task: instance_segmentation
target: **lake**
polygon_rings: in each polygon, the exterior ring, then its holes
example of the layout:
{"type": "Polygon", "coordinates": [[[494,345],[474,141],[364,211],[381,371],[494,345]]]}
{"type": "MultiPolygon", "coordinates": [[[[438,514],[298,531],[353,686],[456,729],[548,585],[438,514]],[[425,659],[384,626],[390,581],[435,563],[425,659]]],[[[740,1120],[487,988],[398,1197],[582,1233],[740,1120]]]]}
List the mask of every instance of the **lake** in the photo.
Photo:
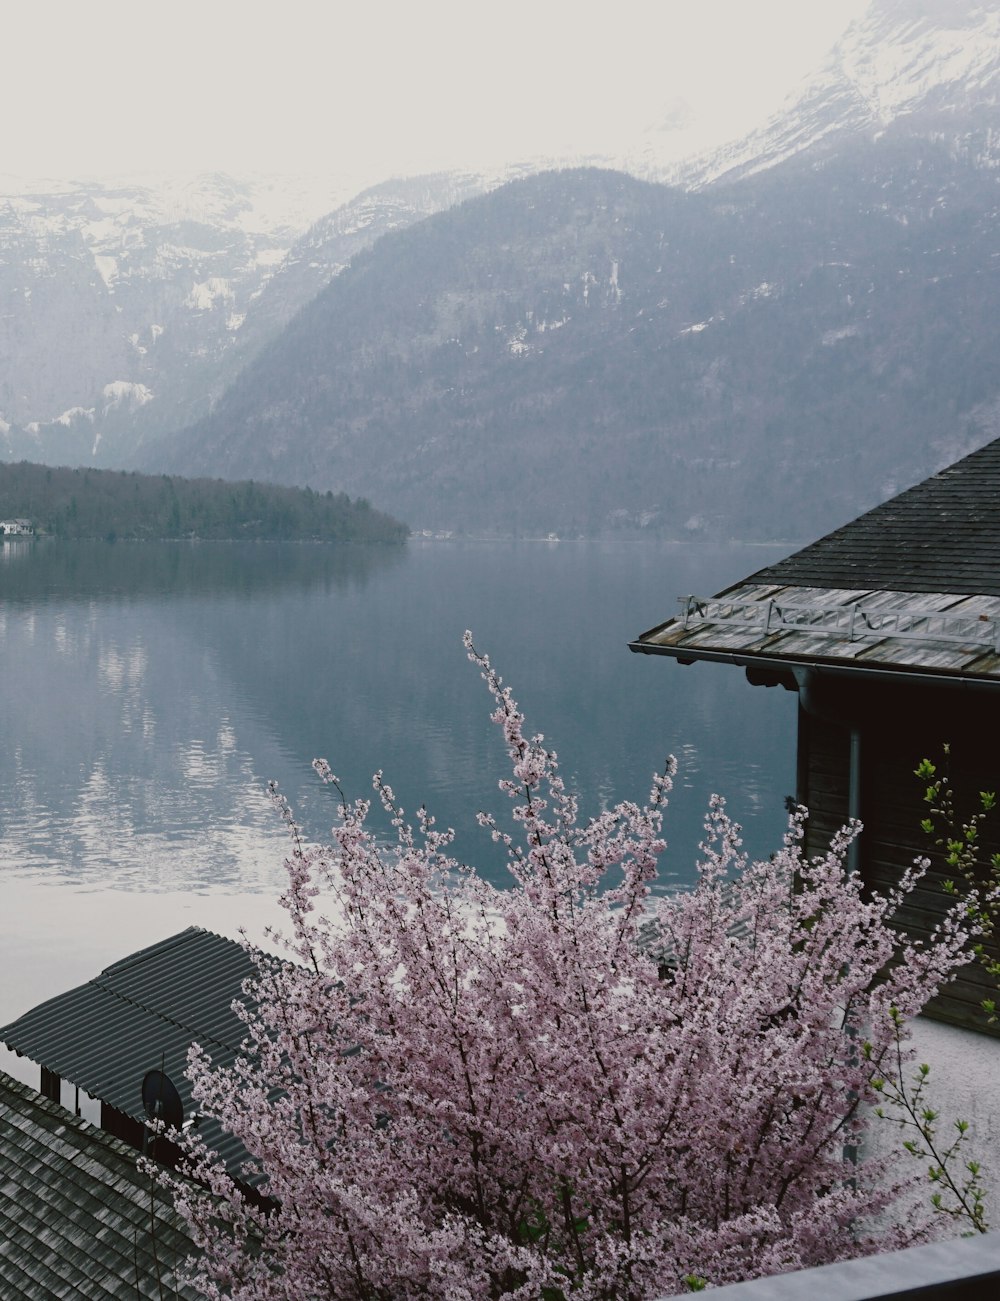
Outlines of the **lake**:
{"type": "Polygon", "coordinates": [[[711,593],[787,553],[788,547],[679,545],[662,543],[413,541],[401,549],[284,544],[59,544],[41,541],[0,546],[0,721],[4,779],[0,786],[0,862],[5,900],[0,915],[0,1023],[91,975],[112,960],[194,923],[232,934],[243,924],[256,936],[274,913],[286,840],[265,791],[274,778],[291,801],[308,838],[325,839],[336,812],[332,795],[311,773],[312,758],[326,757],[351,797],[370,793],[372,771],[381,768],[406,810],[425,802],[439,823],[457,828],[456,853],[499,884],[505,880],[501,854],[474,821],[475,810],[509,807],[496,785],[506,760],[484,686],[460,643],[467,626],[515,692],[533,730],[543,731],[587,813],[625,797],[645,800],[653,773],[674,752],[681,768],[665,826],[669,846],[659,889],[691,882],[702,818],[711,791],[725,793],[751,852],[765,854],[781,840],[785,797],[794,790],[795,695],[750,687],[736,668],[632,655],[626,642],[675,611],[677,595],[711,593]]]}

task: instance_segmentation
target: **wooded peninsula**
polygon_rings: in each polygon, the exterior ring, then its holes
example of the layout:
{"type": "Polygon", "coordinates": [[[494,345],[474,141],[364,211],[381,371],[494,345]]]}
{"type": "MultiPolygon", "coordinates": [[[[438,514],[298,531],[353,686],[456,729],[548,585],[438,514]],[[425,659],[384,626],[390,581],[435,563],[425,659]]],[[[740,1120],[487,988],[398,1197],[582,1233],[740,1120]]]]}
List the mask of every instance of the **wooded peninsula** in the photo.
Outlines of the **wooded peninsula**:
{"type": "Polygon", "coordinates": [[[29,520],[35,532],[63,539],[150,540],[192,538],[211,540],[299,540],[401,543],[409,534],[408,526],[375,509],[363,498],[249,481],[235,482],[109,470],[57,468],[25,462],[0,464],[0,518],[29,520]]]}

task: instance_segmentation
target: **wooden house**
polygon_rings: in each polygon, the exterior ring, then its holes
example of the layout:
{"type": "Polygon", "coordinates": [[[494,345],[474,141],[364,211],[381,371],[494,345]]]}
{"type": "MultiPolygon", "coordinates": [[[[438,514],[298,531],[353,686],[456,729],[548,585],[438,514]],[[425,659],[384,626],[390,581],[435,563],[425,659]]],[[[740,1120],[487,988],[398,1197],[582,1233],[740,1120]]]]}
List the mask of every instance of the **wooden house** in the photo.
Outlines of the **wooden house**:
{"type": "MultiPolygon", "coordinates": [[[[821,852],[836,829],[855,816],[865,825],[850,861],[872,888],[887,888],[932,844],[922,827],[925,785],[913,771],[925,757],[940,765],[945,747],[949,747],[948,774],[958,800],[959,822],[977,807],[980,792],[1000,789],[1000,446],[999,439],[811,545],[709,598],[682,597],[680,614],[640,635],[629,647],[639,653],[667,655],[687,665],[705,659],[741,667],[752,684],[783,687],[798,693],[797,800],[808,807],[807,851],[821,852]]],[[[972,963],[928,1011],[940,1019],[979,1030],[986,1028],[981,999],[996,995],[997,982],[972,963]]],[[[942,884],[949,874],[939,854],[899,921],[915,934],[926,932],[949,904],[942,884]]],[[[981,859],[1000,849],[1000,810],[985,822],[981,859]]]]}

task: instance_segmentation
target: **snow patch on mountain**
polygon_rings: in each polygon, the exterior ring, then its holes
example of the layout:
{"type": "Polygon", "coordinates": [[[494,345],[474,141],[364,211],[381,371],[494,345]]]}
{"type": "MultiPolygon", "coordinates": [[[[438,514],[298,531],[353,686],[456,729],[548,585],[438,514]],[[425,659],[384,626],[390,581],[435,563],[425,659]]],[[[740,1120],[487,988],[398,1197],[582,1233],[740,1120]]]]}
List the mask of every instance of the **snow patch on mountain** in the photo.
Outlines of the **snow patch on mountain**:
{"type": "Polygon", "coordinates": [[[113,289],[114,284],[118,277],[118,263],[116,258],[95,253],[94,260],[98,273],[108,289],[113,289]]]}
{"type": "Polygon", "coordinates": [[[122,380],[118,380],[105,385],[102,390],[102,396],[104,400],[104,413],[117,408],[126,407],[132,411],[145,405],[154,399],[154,393],[143,384],[122,380]]]}
{"type": "Polygon", "coordinates": [[[228,280],[218,277],[211,277],[206,281],[195,284],[185,300],[185,305],[196,310],[211,310],[219,303],[228,304],[235,301],[235,294],[228,280]]]}
{"type": "Polygon", "coordinates": [[[258,250],[255,254],[255,264],[262,269],[273,268],[279,266],[287,256],[288,248],[266,248],[258,250]]]}
{"type": "Polygon", "coordinates": [[[722,318],[714,316],[705,320],[692,324],[681,329],[678,333],[678,337],[682,337],[699,334],[706,330],[712,324],[717,320],[722,318]]]}
{"type": "Polygon", "coordinates": [[[57,417],[52,423],[60,425],[67,428],[71,427],[80,420],[94,421],[96,408],[85,408],[77,406],[69,409],[57,417]]]}
{"type": "Polygon", "coordinates": [[[997,79],[997,56],[1000,39],[1000,12],[988,6],[930,6],[930,14],[914,18],[908,8],[874,6],[859,22],[850,28],[834,52],[827,71],[850,83],[867,106],[873,121],[886,125],[900,115],[920,107],[943,89],[953,101],[972,92],[981,92],[997,79]],[[934,8],[942,11],[935,22],[934,8]]]}
{"type": "Polygon", "coordinates": [[[842,327],[828,330],[823,333],[820,344],[825,347],[829,347],[850,338],[858,337],[861,332],[856,323],[842,327]]]}

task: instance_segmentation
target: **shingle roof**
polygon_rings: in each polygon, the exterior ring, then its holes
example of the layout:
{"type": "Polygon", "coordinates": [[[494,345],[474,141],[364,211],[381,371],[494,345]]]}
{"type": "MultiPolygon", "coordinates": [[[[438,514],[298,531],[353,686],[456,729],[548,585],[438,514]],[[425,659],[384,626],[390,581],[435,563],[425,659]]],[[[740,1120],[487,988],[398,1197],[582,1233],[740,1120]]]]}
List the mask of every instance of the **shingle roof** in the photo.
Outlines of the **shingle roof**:
{"type": "Polygon", "coordinates": [[[184,1225],[162,1193],[152,1195],[148,1177],[137,1171],[135,1151],[0,1072],[0,1297],[39,1301],[73,1297],[86,1301],[133,1301],[137,1297],[176,1296],[193,1299],[195,1292],[175,1282],[175,1269],[194,1249],[184,1225]],[[155,1236],[151,1231],[151,1212],[155,1218],[155,1236]]]}
{"type": "Polygon", "coordinates": [[[742,664],[823,665],[853,673],[917,672],[1000,684],[1000,439],[985,447],[798,552],[759,571],[711,599],[682,597],[683,614],[643,633],[629,647],[637,652],[666,654],[682,660],[725,659],[742,664]]]}
{"type": "Polygon", "coordinates": [[[747,577],[747,583],[910,592],[975,594],[1000,596],[1000,438],[790,556],[747,577]]]}
{"type": "MultiPolygon", "coordinates": [[[[246,1029],[230,1005],[241,996],[242,982],[256,971],[250,956],[238,943],[197,927],[192,927],[109,966],[89,982],[38,1005],[0,1030],[0,1041],[140,1122],[144,1120],[140,1085],[147,1071],[162,1068],[178,1089],[186,1117],[193,1115],[191,1088],[184,1075],[189,1045],[197,1041],[218,1065],[230,1065],[237,1057],[246,1029]]],[[[208,1141],[221,1152],[232,1170],[243,1157],[243,1149],[209,1122],[201,1129],[208,1141]]]]}

